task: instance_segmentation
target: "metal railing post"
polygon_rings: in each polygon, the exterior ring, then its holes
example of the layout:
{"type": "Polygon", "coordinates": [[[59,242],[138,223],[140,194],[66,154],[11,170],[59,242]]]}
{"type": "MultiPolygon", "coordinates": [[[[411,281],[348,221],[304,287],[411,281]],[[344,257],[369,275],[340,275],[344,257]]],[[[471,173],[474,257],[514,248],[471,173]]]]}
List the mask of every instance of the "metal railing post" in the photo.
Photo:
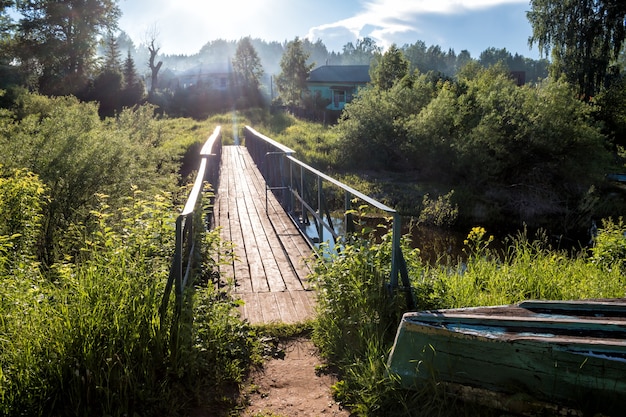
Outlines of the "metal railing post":
{"type": "Polygon", "coordinates": [[[393,217],[392,234],[392,246],[391,265],[391,269],[390,284],[392,288],[398,288],[398,253],[401,249],[400,245],[401,223],[398,213],[394,213],[393,217]]]}
{"type": "MultiPolygon", "coordinates": [[[[322,178],[318,176],[317,179],[317,191],[318,205],[317,204],[318,211],[319,218],[323,218],[324,214],[322,204],[323,204],[322,199],[322,178]]],[[[323,236],[324,232],[322,222],[321,220],[317,222],[318,228],[318,237],[320,243],[324,241],[323,236]]]]}
{"type": "MultiPolygon", "coordinates": [[[[289,186],[290,190],[293,190],[294,186],[293,169],[293,164],[290,160],[289,163],[289,186]]],[[[293,192],[292,192],[290,193],[289,194],[289,212],[293,211],[295,207],[295,197],[293,192]]]]}
{"type": "Polygon", "coordinates": [[[300,193],[301,201],[300,199],[301,205],[301,224],[305,224],[305,214],[304,195],[305,191],[304,190],[304,169],[301,165],[300,168],[300,193]]]}
{"type": "Polygon", "coordinates": [[[354,233],[353,216],[351,212],[352,208],[351,195],[349,191],[345,191],[344,212],[344,217],[345,229],[346,233],[354,233]]]}
{"type": "Polygon", "coordinates": [[[175,252],[173,263],[174,279],[175,306],[175,311],[177,316],[179,315],[182,309],[181,296],[182,292],[183,258],[184,254],[183,241],[186,218],[183,214],[177,217],[176,223],[175,252]]]}

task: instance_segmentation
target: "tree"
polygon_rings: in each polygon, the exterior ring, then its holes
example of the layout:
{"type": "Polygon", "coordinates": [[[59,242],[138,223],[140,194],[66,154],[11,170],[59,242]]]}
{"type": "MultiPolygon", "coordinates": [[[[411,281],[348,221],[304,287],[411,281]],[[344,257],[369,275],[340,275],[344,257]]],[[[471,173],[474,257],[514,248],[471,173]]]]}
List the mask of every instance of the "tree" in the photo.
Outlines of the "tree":
{"type": "Polygon", "coordinates": [[[264,71],[259,57],[251,42],[250,36],[239,41],[232,63],[236,82],[244,98],[246,98],[248,103],[252,105],[260,104],[260,81],[264,71]]]}
{"type": "Polygon", "coordinates": [[[281,72],[277,79],[277,87],[280,95],[286,105],[291,106],[299,106],[302,102],[302,93],[306,86],[306,81],[314,64],[307,64],[308,54],[305,53],[302,46],[302,42],[297,36],[294,40],[289,42],[283,55],[280,62],[281,72]]]}
{"type": "Polygon", "coordinates": [[[396,83],[392,88],[385,90],[370,87],[360,90],[358,95],[346,106],[338,123],[333,129],[341,139],[338,154],[340,165],[361,169],[371,169],[398,170],[409,169],[413,162],[410,158],[412,154],[422,154],[430,148],[419,149],[416,153],[408,147],[405,125],[407,119],[420,112],[430,101],[435,93],[433,84],[427,75],[416,73],[406,78],[407,82],[396,83]]]}
{"type": "Polygon", "coordinates": [[[319,39],[314,43],[307,39],[303,39],[303,50],[309,54],[308,60],[313,62],[324,63],[328,64],[329,53],[326,47],[323,42],[319,39]]]}
{"type": "Polygon", "coordinates": [[[577,86],[581,95],[586,99],[592,98],[601,86],[612,60],[617,58],[626,35],[625,23],[626,15],[626,3],[622,0],[531,0],[531,10],[526,14],[533,28],[533,33],[529,40],[530,45],[537,44],[541,53],[547,56],[552,50],[553,64],[551,70],[556,77],[564,73],[568,80],[577,86]]]}
{"type": "Polygon", "coordinates": [[[95,67],[95,50],[99,36],[116,28],[120,12],[115,0],[37,0],[39,1],[17,1],[16,6],[22,17],[17,28],[16,53],[24,70],[35,75],[40,91],[47,94],[63,95],[79,93],[84,89],[91,74],[95,67]]]}
{"type": "Polygon", "coordinates": [[[11,31],[13,24],[12,18],[6,10],[14,5],[14,0],[0,0],[0,41],[4,41],[9,35],[11,31]]]}
{"type": "Polygon", "coordinates": [[[132,56],[136,59],[138,52],[136,47],[131,37],[127,33],[123,31],[119,31],[119,33],[116,39],[117,44],[121,52],[122,51],[130,51],[132,56]]]}
{"type": "Polygon", "coordinates": [[[145,86],[142,79],[138,76],[130,50],[128,50],[126,58],[123,65],[123,71],[124,85],[121,96],[121,103],[122,107],[131,107],[142,102],[145,91],[145,86]]]}
{"type": "Polygon", "coordinates": [[[100,72],[94,80],[92,90],[89,95],[89,99],[99,102],[99,113],[101,117],[111,117],[115,115],[115,112],[121,109],[120,95],[123,84],[123,78],[120,60],[120,54],[116,39],[110,32],[106,41],[103,63],[100,72]]]}
{"type": "Polygon", "coordinates": [[[510,68],[509,64],[513,58],[510,52],[505,48],[498,49],[494,47],[490,47],[481,52],[479,58],[479,62],[485,67],[489,67],[497,64],[502,63],[506,65],[510,68]]]}
{"type": "Polygon", "coordinates": [[[97,101],[99,104],[99,114],[102,118],[115,116],[115,112],[121,108],[120,99],[120,94],[122,87],[122,75],[120,71],[111,70],[105,69],[96,77],[93,83],[93,91],[90,95],[90,99],[97,101]]]}
{"type": "MultiPolygon", "coordinates": [[[[14,0],[0,0],[0,89],[6,89],[10,86],[20,84],[20,77],[14,65],[11,65],[14,56],[11,50],[13,31],[14,33],[15,23],[11,17],[7,10],[14,5],[14,0]]],[[[5,95],[0,98],[0,107],[4,107],[6,104],[10,104],[11,100],[5,95]]]]}
{"type": "Polygon", "coordinates": [[[163,64],[162,60],[156,63],[156,58],[160,49],[157,43],[157,38],[158,34],[156,28],[153,28],[148,35],[149,39],[148,44],[149,55],[150,54],[148,63],[151,73],[151,83],[150,87],[149,96],[152,97],[156,89],[157,84],[158,80],[158,74],[163,64]]]}
{"type": "Polygon", "coordinates": [[[399,80],[405,77],[409,72],[409,63],[402,51],[397,48],[394,43],[380,58],[379,61],[373,64],[370,70],[372,82],[374,85],[383,90],[388,90],[399,80]]]}
{"type": "Polygon", "coordinates": [[[342,60],[343,64],[362,65],[369,65],[376,54],[380,54],[381,48],[377,46],[375,41],[368,37],[362,39],[358,39],[355,47],[353,43],[349,42],[343,46],[343,53],[342,60]]]}
{"type": "Polygon", "coordinates": [[[472,59],[470,52],[466,50],[462,50],[458,55],[456,61],[455,69],[455,73],[457,72],[466,65],[473,60],[472,59]]]}
{"type": "Polygon", "coordinates": [[[120,53],[119,46],[117,40],[110,32],[107,37],[105,52],[103,67],[106,70],[117,71],[121,71],[120,57],[120,53]]]}

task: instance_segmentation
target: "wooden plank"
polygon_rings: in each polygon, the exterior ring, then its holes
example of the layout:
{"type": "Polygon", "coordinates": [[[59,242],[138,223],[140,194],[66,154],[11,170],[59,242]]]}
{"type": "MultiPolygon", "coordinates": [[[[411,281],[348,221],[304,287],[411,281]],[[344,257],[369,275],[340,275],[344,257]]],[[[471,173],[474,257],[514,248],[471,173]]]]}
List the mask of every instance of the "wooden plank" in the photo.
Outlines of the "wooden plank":
{"type": "Polygon", "coordinates": [[[231,174],[233,167],[232,158],[226,155],[221,173],[221,186],[218,192],[219,207],[221,207],[219,224],[223,227],[221,236],[233,243],[233,276],[235,284],[235,291],[240,292],[253,292],[247,251],[240,219],[237,213],[237,203],[236,196],[238,192],[236,183],[231,174]]]}
{"type": "Polygon", "coordinates": [[[221,273],[232,275],[236,284],[234,291],[245,303],[240,309],[242,317],[254,324],[276,322],[299,322],[313,317],[314,294],[303,290],[309,270],[302,259],[304,254],[310,256],[312,251],[291,220],[282,209],[273,195],[269,193],[269,218],[265,210],[265,182],[245,148],[225,146],[223,150],[220,180],[216,203],[216,225],[222,228],[221,234],[222,238],[233,243],[233,254],[236,258],[232,263],[221,268],[221,273]]]}
{"type": "MultiPolygon", "coordinates": [[[[278,232],[274,226],[274,222],[264,213],[259,217],[265,229],[272,232],[267,233],[269,243],[284,280],[286,289],[291,290],[299,290],[304,289],[303,281],[310,271],[302,268],[302,259],[290,256],[290,251],[294,250],[293,242],[289,240],[284,239],[284,236],[279,236],[278,232]]],[[[302,240],[304,239],[298,234],[298,238],[302,240]]]]}
{"type": "MultiPolygon", "coordinates": [[[[248,201],[246,200],[247,215],[249,220],[249,230],[252,235],[248,237],[248,241],[258,251],[260,263],[263,269],[263,273],[259,272],[260,275],[264,275],[264,280],[270,291],[282,291],[286,288],[279,269],[267,235],[267,231],[264,228],[253,204],[248,204],[248,201]]],[[[254,274],[251,275],[256,278],[254,274]]]]}
{"type": "Polygon", "coordinates": [[[264,323],[264,319],[261,312],[261,308],[257,293],[247,293],[243,294],[239,294],[239,297],[244,303],[239,309],[242,318],[246,320],[251,324],[260,324],[264,323]]]}
{"type": "Polygon", "coordinates": [[[297,322],[302,322],[313,318],[315,311],[314,304],[315,306],[315,293],[311,291],[292,291],[291,295],[294,306],[297,312],[297,316],[296,318],[297,322]]]}
{"type": "MultiPolygon", "coordinates": [[[[246,169],[239,170],[240,182],[249,198],[245,199],[248,217],[250,220],[250,230],[253,234],[249,238],[250,240],[255,239],[254,243],[258,249],[260,257],[265,273],[265,279],[270,291],[283,291],[287,288],[278,264],[274,246],[279,244],[276,237],[272,235],[271,229],[266,228],[261,219],[265,217],[259,215],[259,207],[260,196],[257,189],[250,185],[257,171],[251,164],[246,164],[246,169]]],[[[240,153],[242,160],[244,154],[240,153]]]]}
{"type": "MultiPolygon", "coordinates": [[[[232,240],[230,234],[230,226],[224,227],[223,222],[228,220],[227,207],[227,203],[226,199],[217,199],[215,206],[215,214],[216,227],[221,227],[220,236],[226,242],[231,242],[232,240]],[[225,218],[221,217],[223,212],[225,218]]],[[[225,262],[222,264],[217,264],[221,279],[220,281],[225,281],[234,280],[235,276],[233,251],[220,249],[219,257],[225,262]]]]}
{"type": "Polygon", "coordinates": [[[276,293],[270,292],[265,293],[259,293],[257,294],[259,302],[259,311],[261,312],[263,321],[265,323],[280,323],[282,320],[279,308],[276,299],[276,293]]]}
{"type": "Polygon", "coordinates": [[[433,323],[437,325],[444,323],[452,323],[456,325],[479,325],[484,327],[505,328],[511,331],[517,329],[533,329],[537,332],[547,332],[553,330],[570,333],[581,332],[601,332],[613,335],[613,337],[626,338],[626,321],[617,318],[587,317],[568,317],[557,315],[520,316],[504,315],[463,314],[456,312],[447,312],[443,309],[435,312],[409,313],[405,314],[406,321],[410,322],[433,323]]]}
{"type": "MultiPolygon", "coordinates": [[[[295,249],[300,252],[300,257],[308,257],[313,253],[312,249],[293,223],[292,219],[286,213],[272,192],[268,192],[268,212],[273,224],[276,229],[279,236],[289,242],[288,247],[295,249]]],[[[265,197],[265,181],[259,171],[259,175],[255,179],[255,184],[258,189],[263,191],[265,197]]]]}
{"type": "Polygon", "coordinates": [[[279,313],[281,318],[281,322],[290,324],[298,322],[298,312],[295,307],[292,297],[292,293],[287,291],[283,292],[276,292],[275,297],[278,307],[279,313]]]}
{"type": "Polygon", "coordinates": [[[241,233],[242,240],[240,244],[243,248],[245,252],[245,259],[243,258],[240,260],[247,263],[249,269],[252,290],[256,292],[265,292],[269,291],[269,287],[267,283],[259,249],[255,237],[251,234],[252,227],[245,204],[245,198],[237,197],[237,210],[241,233]]]}
{"type": "Polygon", "coordinates": [[[610,317],[626,317],[626,299],[621,298],[619,299],[606,299],[584,300],[555,301],[547,300],[530,300],[519,303],[518,307],[530,310],[556,313],[564,315],[581,316],[610,317]]]}
{"type": "Polygon", "coordinates": [[[266,196],[264,179],[257,168],[252,178],[251,187],[256,188],[253,192],[260,197],[257,201],[257,211],[266,230],[272,230],[266,234],[273,237],[270,240],[270,246],[279,265],[287,289],[294,290],[307,288],[308,284],[305,278],[310,274],[310,270],[303,261],[304,257],[311,256],[313,252],[295,226],[271,192],[267,194],[268,203],[266,212],[265,200],[266,196]]]}

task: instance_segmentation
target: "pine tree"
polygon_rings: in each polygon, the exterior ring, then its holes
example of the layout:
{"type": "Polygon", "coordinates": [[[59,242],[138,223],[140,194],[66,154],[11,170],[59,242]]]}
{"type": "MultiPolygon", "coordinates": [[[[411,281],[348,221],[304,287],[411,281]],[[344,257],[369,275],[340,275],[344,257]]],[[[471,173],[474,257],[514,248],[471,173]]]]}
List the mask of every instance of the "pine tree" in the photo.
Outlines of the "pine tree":
{"type": "Polygon", "coordinates": [[[136,71],[135,64],[130,51],[128,49],[127,57],[124,62],[123,68],[124,82],[124,87],[122,93],[122,107],[131,107],[142,102],[145,94],[145,87],[143,82],[139,77],[136,71]]]}
{"type": "Polygon", "coordinates": [[[111,32],[107,37],[104,60],[103,70],[108,71],[121,71],[120,57],[120,53],[118,45],[117,40],[111,32]]]}
{"type": "Polygon", "coordinates": [[[397,48],[394,43],[382,56],[377,64],[373,65],[371,72],[372,83],[383,90],[388,90],[399,80],[405,77],[409,72],[409,62],[405,57],[402,51],[397,48]]]}
{"type": "Polygon", "coordinates": [[[307,64],[308,55],[303,49],[301,40],[297,36],[294,41],[289,42],[281,59],[280,66],[282,70],[277,79],[277,87],[280,95],[284,103],[289,106],[299,106],[302,102],[302,93],[306,86],[306,80],[314,64],[307,64]]]}

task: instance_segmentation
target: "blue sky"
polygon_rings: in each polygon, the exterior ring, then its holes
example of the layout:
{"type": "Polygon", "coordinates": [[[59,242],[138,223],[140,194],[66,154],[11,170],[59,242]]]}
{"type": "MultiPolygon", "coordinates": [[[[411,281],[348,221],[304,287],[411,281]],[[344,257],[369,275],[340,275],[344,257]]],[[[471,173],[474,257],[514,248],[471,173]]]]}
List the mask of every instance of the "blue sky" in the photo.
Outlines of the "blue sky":
{"type": "Polygon", "coordinates": [[[438,45],[445,49],[452,48],[458,53],[466,48],[474,58],[488,47],[505,48],[511,52],[534,58],[540,57],[537,48],[529,49],[527,41],[532,31],[525,14],[530,8],[528,0],[290,0],[119,0],[123,15],[120,21],[120,28],[129,34],[136,44],[144,43],[148,34],[156,30],[161,52],[167,54],[195,54],[205,43],[216,39],[237,40],[246,36],[281,42],[291,40],[297,36],[315,41],[320,38],[329,50],[340,51],[345,44],[366,37],[372,37],[380,47],[385,48],[394,43],[399,46],[422,40],[428,45],[438,45]]]}

